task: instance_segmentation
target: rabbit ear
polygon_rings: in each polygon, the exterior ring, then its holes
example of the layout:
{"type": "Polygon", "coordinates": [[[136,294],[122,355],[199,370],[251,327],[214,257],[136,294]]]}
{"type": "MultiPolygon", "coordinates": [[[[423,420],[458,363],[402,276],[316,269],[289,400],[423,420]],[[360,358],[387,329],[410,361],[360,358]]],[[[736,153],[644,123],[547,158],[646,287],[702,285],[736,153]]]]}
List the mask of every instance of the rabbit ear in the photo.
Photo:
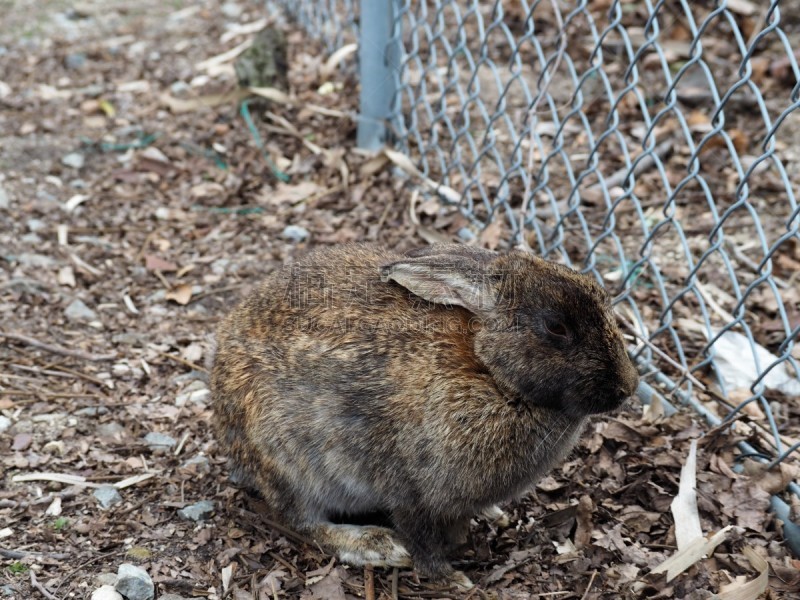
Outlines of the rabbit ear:
{"type": "Polygon", "coordinates": [[[441,256],[455,258],[459,257],[464,258],[471,259],[478,262],[487,263],[497,258],[499,253],[485,249],[456,243],[436,243],[431,245],[413,249],[405,253],[406,257],[416,258],[430,256],[441,256]]]}
{"type": "Polygon", "coordinates": [[[385,282],[394,281],[421,298],[434,303],[461,306],[476,314],[491,312],[497,304],[497,291],[490,278],[478,262],[463,256],[458,257],[452,256],[435,255],[411,258],[386,265],[381,267],[381,280],[385,282]]]}

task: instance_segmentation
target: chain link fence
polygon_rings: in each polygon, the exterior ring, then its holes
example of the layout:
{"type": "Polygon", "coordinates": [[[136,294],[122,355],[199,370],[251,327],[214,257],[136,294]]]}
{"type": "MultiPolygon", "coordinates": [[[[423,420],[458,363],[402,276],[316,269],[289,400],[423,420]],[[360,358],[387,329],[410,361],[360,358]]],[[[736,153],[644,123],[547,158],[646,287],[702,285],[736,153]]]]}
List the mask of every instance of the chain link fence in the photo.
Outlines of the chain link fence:
{"type": "Polygon", "coordinates": [[[427,178],[440,183],[468,221],[459,233],[467,242],[492,227],[494,236],[512,243],[525,242],[542,255],[590,273],[614,292],[644,376],[640,395],[647,397],[660,389],[695,408],[713,424],[729,423],[748,438],[743,450],[773,464],[800,459],[800,214],[795,191],[800,189],[800,21],[782,16],[800,13],[800,0],[764,3],[738,1],[524,0],[363,0],[361,17],[353,0],[277,1],[330,51],[361,36],[361,101],[360,146],[375,147],[387,142],[411,157],[427,178]]]}

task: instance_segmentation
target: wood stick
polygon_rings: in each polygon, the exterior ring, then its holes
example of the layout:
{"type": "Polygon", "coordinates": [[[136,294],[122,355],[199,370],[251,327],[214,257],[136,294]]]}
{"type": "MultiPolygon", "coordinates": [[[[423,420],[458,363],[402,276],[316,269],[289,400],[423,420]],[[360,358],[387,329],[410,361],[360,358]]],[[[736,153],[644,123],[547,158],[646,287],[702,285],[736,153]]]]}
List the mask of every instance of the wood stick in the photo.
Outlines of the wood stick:
{"type": "Polygon", "coordinates": [[[0,336],[4,337],[7,339],[17,341],[42,350],[55,354],[77,358],[83,360],[94,362],[113,360],[118,357],[116,353],[110,354],[91,354],[55,345],[45,343],[28,336],[16,333],[0,332],[0,336]]]}
{"type": "Polygon", "coordinates": [[[366,600],[375,600],[375,594],[374,571],[372,565],[366,565],[364,569],[365,595],[366,600]]]}
{"type": "Polygon", "coordinates": [[[49,600],[58,600],[57,597],[47,590],[44,586],[40,584],[36,578],[35,573],[33,569],[29,571],[30,575],[31,585],[49,600]]]}

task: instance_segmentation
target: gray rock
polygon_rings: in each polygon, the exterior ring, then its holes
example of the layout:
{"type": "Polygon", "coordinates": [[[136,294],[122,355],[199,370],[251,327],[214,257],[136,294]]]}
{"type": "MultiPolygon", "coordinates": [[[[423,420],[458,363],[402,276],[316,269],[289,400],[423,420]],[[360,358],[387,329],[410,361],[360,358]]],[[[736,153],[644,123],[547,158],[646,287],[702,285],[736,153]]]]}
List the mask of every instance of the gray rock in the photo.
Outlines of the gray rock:
{"type": "Polygon", "coordinates": [[[221,10],[224,16],[231,19],[235,19],[242,15],[243,9],[241,6],[233,2],[226,2],[221,6],[221,10]]]}
{"type": "Polygon", "coordinates": [[[120,565],[115,589],[128,600],[152,600],[154,596],[154,585],[152,580],[146,571],[132,564],[125,563],[120,565]]]}
{"type": "Polygon", "coordinates": [[[96,436],[103,438],[110,438],[120,440],[127,436],[127,431],[120,423],[113,421],[112,421],[98,425],[96,429],[96,436]]]}
{"type": "Polygon", "coordinates": [[[122,502],[122,498],[117,489],[111,485],[104,485],[94,490],[93,495],[98,501],[101,507],[105,509],[109,508],[114,505],[122,502]]]}
{"type": "Polygon", "coordinates": [[[285,227],[282,233],[282,236],[287,239],[294,242],[301,242],[307,239],[309,235],[309,231],[305,228],[300,226],[290,225],[285,227]]]}
{"type": "Polygon", "coordinates": [[[20,241],[27,245],[32,246],[37,246],[42,243],[42,238],[35,233],[28,233],[21,236],[20,241]]]}
{"type": "Polygon", "coordinates": [[[187,94],[191,89],[189,85],[185,82],[181,80],[177,80],[170,85],[170,89],[172,94],[176,96],[181,96],[187,94]]]}
{"type": "Polygon", "coordinates": [[[65,316],[71,321],[85,322],[92,321],[97,319],[97,314],[82,301],[79,299],[74,299],[65,310],[65,316]]]}
{"type": "Polygon", "coordinates": [[[181,465],[181,470],[186,470],[198,474],[205,474],[210,472],[210,463],[208,458],[202,455],[198,455],[187,460],[181,465]]]}
{"type": "Polygon", "coordinates": [[[215,509],[214,503],[212,501],[204,500],[191,505],[179,510],[178,514],[181,518],[197,522],[205,520],[212,515],[215,509]]]}
{"type": "Polygon", "coordinates": [[[0,586],[0,596],[10,597],[11,599],[15,598],[16,591],[14,587],[9,584],[5,584],[7,585],[0,586]]]}
{"type": "Polygon", "coordinates": [[[175,439],[168,435],[157,432],[149,432],[144,438],[145,442],[153,449],[168,449],[174,447],[177,443],[175,439]]]}
{"type": "Polygon", "coordinates": [[[30,232],[39,232],[44,230],[47,228],[47,224],[43,221],[39,219],[31,219],[27,221],[27,226],[30,232]]]}
{"type": "MultiPolygon", "coordinates": [[[[108,584],[102,586],[94,591],[91,596],[91,600],[124,600],[122,595],[114,588],[113,584],[108,584]]],[[[115,581],[116,577],[114,577],[115,581]]]]}
{"type": "Polygon", "coordinates": [[[22,253],[16,256],[16,261],[24,266],[33,267],[48,268],[52,267],[57,263],[49,256],[32,253],[22,253]]]}
{"type": "Polygon", "coordinates": [[[77,152],[73,152],[66,155],[62,157],[61,162],[66,166],[74,168],[79,169],[83,167],[85,163],[85,158],[83,154],[77,152]]]}
{"type": "Polygon", "coordinates": [[[65,58],[65,66],[69,69],[78,70],[76,69],[81,69],[85,66],[87,59],[86,55],[83,53],[69,53],[65,58]]]}
{"type": "Polygon", "coordinates": [[[103,415],[108,414],[109,410],[103,406],[95,406],[93,407],[86,407],[78,410],[74,412],[74,416],[87,416],[91,417],[103,415]]]}
{"type": "Polygon", "coordinates": [[[462,227],[458,232],[458,236],[463,240],[468,242],[473,240],[477,237],[475,233],[470,229],[466,227],[462,227]]]}
{"type": "Polygon", "coordinates": [[[10,204],[8,194],[0,184],[0,209],[8,209],[10,204]]]}
{"type": "Polygon", "coordinates": [[[9,429],[11,427],[12,423],[10,419],[2,415],[0,415],[0,433],[2,433],[9,429]]]}
{"type": "Polygon", "coordinates": [[[100,587],[107,585],[114,586],[117,580],[117,575],[111,572],[99,573],[95,578],[93,582],[95,586],[100,587]]]}

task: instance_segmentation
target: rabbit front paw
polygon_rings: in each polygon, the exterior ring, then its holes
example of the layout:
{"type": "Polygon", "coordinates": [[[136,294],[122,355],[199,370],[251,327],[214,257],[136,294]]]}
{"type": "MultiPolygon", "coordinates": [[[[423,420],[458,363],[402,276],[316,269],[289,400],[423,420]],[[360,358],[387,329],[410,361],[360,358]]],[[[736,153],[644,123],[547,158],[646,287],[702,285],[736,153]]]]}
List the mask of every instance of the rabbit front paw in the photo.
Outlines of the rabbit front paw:
{"type": "Polygon", "coordinates": [[[371,565],[377,567],[393,567],[406,568],[413,564],[409,553],[392,530],[383,527],[327,524],[321,524],[314,527],[313,538],[338,557],[340,561],[355,566],[371,565]]]}
{"type": "Polygon", "coordinates": [[[511,520],[507,513],[496,505],[492,505],[481,512],[481,516],[487,520],[491,524],[501,528],[508,528],[511,524],[511,520]]]}

